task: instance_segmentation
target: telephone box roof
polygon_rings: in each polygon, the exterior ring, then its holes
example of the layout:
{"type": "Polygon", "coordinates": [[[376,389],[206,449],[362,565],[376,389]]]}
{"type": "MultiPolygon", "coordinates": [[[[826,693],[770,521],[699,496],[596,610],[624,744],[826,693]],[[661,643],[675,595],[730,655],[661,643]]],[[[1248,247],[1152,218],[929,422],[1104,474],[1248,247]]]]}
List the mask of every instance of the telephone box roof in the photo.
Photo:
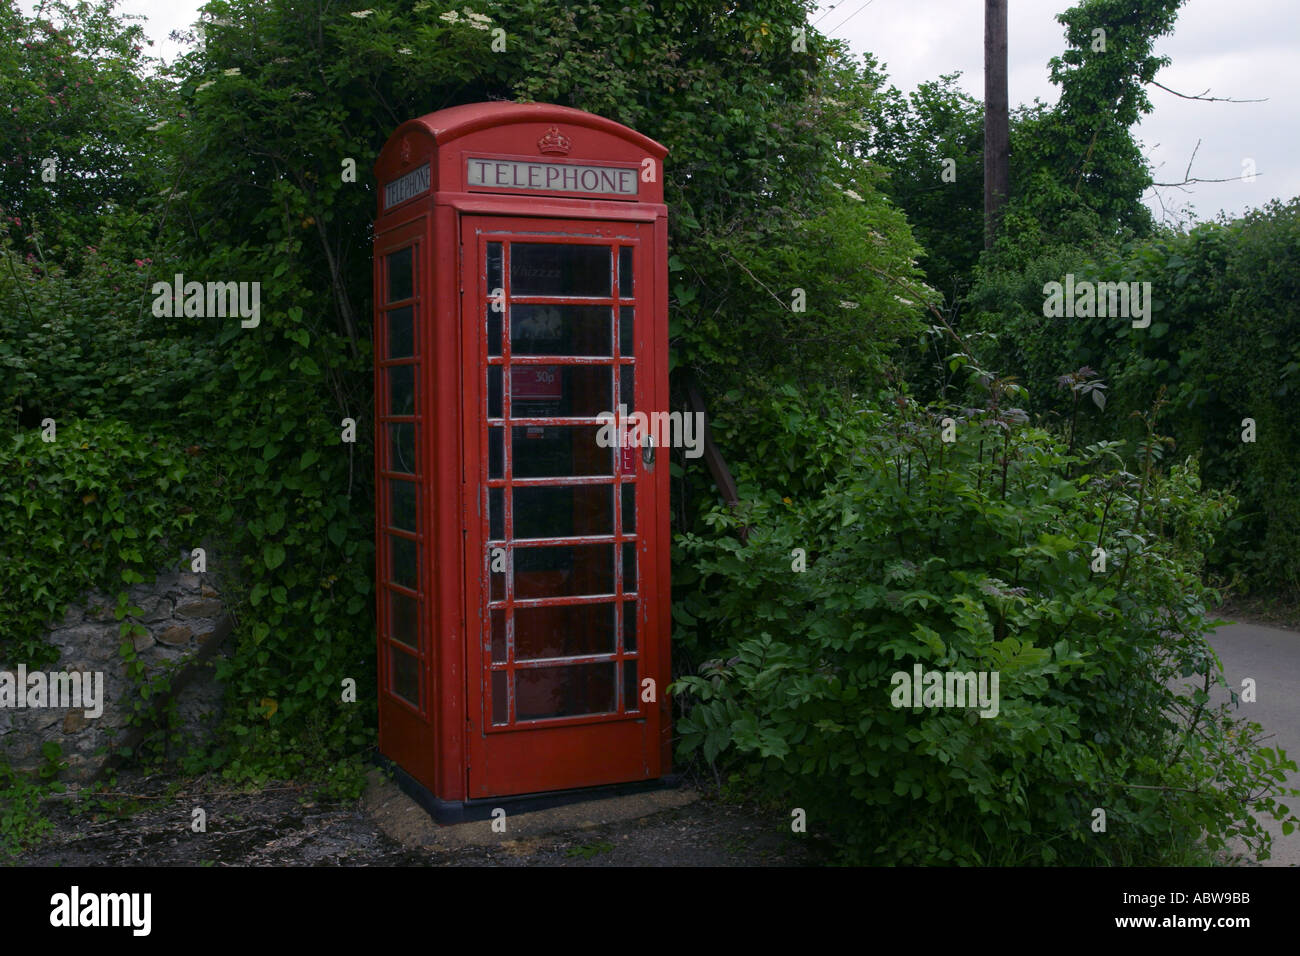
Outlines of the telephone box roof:
{"type": "Polygon", "coordinates": [[[393,140],[403,133],[418,129],[428,133],[439,146],[476,131],[518,123],[563,123],[600,131],[620,138],[638,146],[649,154],[661,159],[667,155],[667,148],[646,136],[610,119],[573,108],[551,104],[503,102],[482,102],[451,107],[406,121],[393,133],[393,140]]]}

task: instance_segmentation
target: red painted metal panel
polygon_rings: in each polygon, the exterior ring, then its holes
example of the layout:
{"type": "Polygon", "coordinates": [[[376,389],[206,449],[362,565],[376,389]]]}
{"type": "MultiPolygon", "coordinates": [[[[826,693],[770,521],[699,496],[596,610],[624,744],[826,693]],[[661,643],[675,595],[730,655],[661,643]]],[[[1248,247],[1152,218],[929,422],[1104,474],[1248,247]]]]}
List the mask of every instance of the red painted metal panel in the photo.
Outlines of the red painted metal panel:
{"type": "Polygon", "coordinates": [[[379,691],[379,748],[419,778],[432,778],[436,759],[436,730],[430,716],[431,703],[428,664],[432,650],[427,622],[427,595],[433,579],[421,552],[430,539],[426,465],[418,465],[415,486],[418,529],[414,534],[390,529],[387,476],[401,474],[390,470],[386,459],[387,423],[396,419],[414,424],[418,451],[423,422],[427,416],[427,400],[417,392],[414,416],[392,416],[384,390],[378,386],[386,368],[391,367],[386,350],[387,310],[386,267],[388,255],[411,248],[414,267],[414,297],[400,301],[411,303],[415,333],[416,366],[426,353],[428,299],[421,257],[428,244],[428,216],[412,210],[416,217],[375,236],[374,334],[377,417],[375,466],[376,470],[376,545],[377,651],[380,670],[379,691]],[[414,655],[419,667],[419,698],[415,706],[393,692],[392,679],[393,655],[407,653],[392,640],[390,594],[413,595],[420,613],[419,646],[414,655]],[[418,574],[415,592],[393,586],[388,541],[390,535],[417,540],[418,574]]]}

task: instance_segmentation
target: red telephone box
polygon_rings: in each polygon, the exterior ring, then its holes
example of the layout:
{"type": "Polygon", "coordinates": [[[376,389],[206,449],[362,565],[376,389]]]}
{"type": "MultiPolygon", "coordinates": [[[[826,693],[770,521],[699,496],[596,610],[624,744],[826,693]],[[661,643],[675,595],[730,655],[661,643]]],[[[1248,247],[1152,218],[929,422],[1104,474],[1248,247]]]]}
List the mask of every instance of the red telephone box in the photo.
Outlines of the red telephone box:
{"type": "Polygon", "coordinates": [[[455,816],[478,800],[650,780],[669,769],[669,549],[668,458],[652,448],[609,447],[606,415],[668,408],[666,208],[662,201],[662,145],[617,123],[571,108],[540,104],[482,103],[446,109],[403,123],[386,143],[375,166],[379,195],[374,247],[379,750],[425,790],[417,794],[436,815],[455,816]]]}

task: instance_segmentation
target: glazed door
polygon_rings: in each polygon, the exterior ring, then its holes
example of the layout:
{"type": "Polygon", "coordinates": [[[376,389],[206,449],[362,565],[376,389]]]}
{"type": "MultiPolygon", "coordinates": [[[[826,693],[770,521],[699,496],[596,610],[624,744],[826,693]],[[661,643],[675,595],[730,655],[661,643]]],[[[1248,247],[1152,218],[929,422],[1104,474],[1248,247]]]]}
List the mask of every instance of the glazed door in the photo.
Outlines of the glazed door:
{"type": "Polygon", "coordinates": [[[649,449],[620,448],[609,441],[616,433],[600,415],[663,406],[666,397],[655,395],[658,361],[651,329],[650,226],[634,223],[468,217],[462,219],[462,310],[466,368],[465,447],[468,631],[469,797],[550,791],[659,776],[659,707],[642,701],[642,678],[658,672],[653,642],[638,640],[660,626],[653,586],[660,517],[653,478],[657,463],[649,449]]]}

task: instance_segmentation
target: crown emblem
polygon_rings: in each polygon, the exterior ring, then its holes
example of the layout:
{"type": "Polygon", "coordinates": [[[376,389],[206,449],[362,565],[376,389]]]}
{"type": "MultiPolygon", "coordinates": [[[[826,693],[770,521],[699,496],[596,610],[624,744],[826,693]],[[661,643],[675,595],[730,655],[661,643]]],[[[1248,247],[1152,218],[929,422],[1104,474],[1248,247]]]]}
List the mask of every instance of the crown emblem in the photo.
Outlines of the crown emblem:
{"type": "Polygon", "coordinates": [[[404,136],[401,141],[399,151],[402,164],[409,162],[412,151],[411,141],[409,136],[404,136]]]}
{"type": "Polygon", "coordinates": [[[571,140],[559,131],[558,127],[550,127],[538,141],[539,152],[546,154],[567,154],[571,148],[571,140]]]}

